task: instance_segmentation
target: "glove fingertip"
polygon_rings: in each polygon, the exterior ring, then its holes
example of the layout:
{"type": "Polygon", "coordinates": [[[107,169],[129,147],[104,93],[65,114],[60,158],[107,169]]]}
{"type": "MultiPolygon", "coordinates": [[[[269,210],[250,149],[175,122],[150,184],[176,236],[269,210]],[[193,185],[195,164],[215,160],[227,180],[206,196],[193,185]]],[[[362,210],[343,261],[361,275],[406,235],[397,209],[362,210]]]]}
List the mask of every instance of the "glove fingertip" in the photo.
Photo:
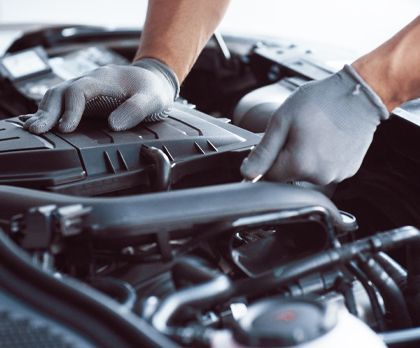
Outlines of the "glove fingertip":
{"type": "Polygon", "coordinates": [[[244,159],[240,168],[241,173],[244,178],[252,180],[253,179],[259,176],[265,174],[260,169],[258,165],[256,165],[255,161],[254,161],[249,157],[244,159]]]}
{"type": "Polygon", "coordinates": [[[122,125],[114,124],[109,124],[109,128],[110,127],[112,131],[117,131],[115,132],[122,131],[123,131],[127,129],[128,128],[123,127],[122,125]]]}
{"type": "Polygon", "coordinates": [[[121,118],[117,116],[119,115],[111,114],[108,119],[108,125],[112,131],[122,131],[128,129],[127,125],[119,119],[121,118]]]}
{"type": "Polygon", "coordinates": [[[38,121],[38,120],[28,126],[27,130],[31,132],[31,133],[38,134],[46,133],[49,129],[46,123],[42,121],[38,121]]]}
{"type": "Polygon", "coordinates": [[[117,131],[119,130],[121,125],[118,122],[118,118],[114,116],[112,112],[108,118],[108,124],[109,128],[113,130],[113,131],[117,131]]]}
{"type": "Polygon", "coordinates": [[[266,150],[264,146],[260,143],[256,148],[252,150],[248,157],[244,160],[241,167],[241,171],[246,178],[253,179],[260,175],[264,175],[268,171],[272,164],[275,158],[272,158],[274,154],[266,150]]]}
{"type": "Polygon", "coordinates": [[[28,130],[29,130],[29,127],[37,120],[32,120],[32,122],[29,118],[25,123],[24,121],[23,128],[23,129],[28,130]]]}
{"type": "Polygon", "coordinates": [[[73,114],[68,111],[62,115],[58,121],[59,122],[56,122],[58,130],[63,133],[68,133],[72,132],[76,129],[80,122],[80,118],[73,114]]]}
{"type": "Polygon", "coordinates": [[[19,117],[19,120],[23,122],[23,129],[28,130],[29,130],[29,127],[34,123],[39,120],[39,118],[38,114],[26,114],[28,115],[23,115],[19,117]]]}
{"type": "Polygon", "coordinates": [[[144,120],[145,117],[141,115],[141,113],[136,109],[136,105],[133,106],[130,102],[127,101],[118,108],[111,113],[108,118],[108,124],[111,129],[115,131],[120,131],[127,130],[134,127],[144,120]]]}
{"type": "Polygon", "coordinates": [[[63,133],[68,133],[72,132],[77,128],[77,124],[68,122],[59,122],[58,126],[58,130],[63,133]]]}

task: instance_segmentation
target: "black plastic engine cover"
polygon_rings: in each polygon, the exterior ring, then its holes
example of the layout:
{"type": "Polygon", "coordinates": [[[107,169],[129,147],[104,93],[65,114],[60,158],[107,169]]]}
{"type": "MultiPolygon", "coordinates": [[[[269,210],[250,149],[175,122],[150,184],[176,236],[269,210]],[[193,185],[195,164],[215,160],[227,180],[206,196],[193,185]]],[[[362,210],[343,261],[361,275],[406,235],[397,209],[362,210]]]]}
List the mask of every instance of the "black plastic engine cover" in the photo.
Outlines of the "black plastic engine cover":
{"type": "Polygon", "coordinates": [[[251,147],[259,142],[259,136],[180,104],[176,104],[165,121],[144,124],[125,132],[112,132],[106,125],[106,117],[98,121],[84,120],[75,133],[64,134],[54,131],[39,136],[30,133],[22,129],[23,122],[18,117],[0,121],[0,184],[28,187],[75,195],[102,195],[135,189],[134,193],[154,191],[153,185],[154,177],[161,175],[155,171],[161,170],[147,158],[142,150],[143,145],[161,150],[170,162],[170,183],[173,188],[197,186],[234,181],[239,175],[238,169],[240,163],[251,147]]]}

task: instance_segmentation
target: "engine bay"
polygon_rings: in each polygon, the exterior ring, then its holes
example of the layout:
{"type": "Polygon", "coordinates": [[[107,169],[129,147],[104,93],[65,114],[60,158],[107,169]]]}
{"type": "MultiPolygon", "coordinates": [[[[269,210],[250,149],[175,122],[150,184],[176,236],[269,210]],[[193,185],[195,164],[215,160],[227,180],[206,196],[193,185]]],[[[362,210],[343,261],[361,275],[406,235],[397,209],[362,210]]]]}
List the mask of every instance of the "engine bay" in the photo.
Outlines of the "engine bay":
{"type": "Polygon", "coordinates": [[[139,32],[79,26],[46,28],[26,34],[14,42],[0,62],[0,294],[0,340],[5,347],[132,347],[137,346],[236,347],[291,347],[416,346],[420,340],[419,259],[420,240],[419,223],[419,124],[415,122],[420,109],[413,103],[396,110],[392,118],[381,126],[357,176],[327,188],[304,183],[244,182],[238,168],[251,149],[259,143],[270,116],[295,89],[307,82],[327,77],[334,71],[315,56],[316,49],[281,41],[249,37],[217,36],[210,41],[181,89],[181,96],[164,121],[140,125],[126,132],[112,132],[107,128],[105,115],[94,120],[86,118],[76,132],[64,134],[54,130],[38,136],[23,130],[23,115],[34,111],[48,88],[105,64],[128,64],[135,51],[139,32]]]}

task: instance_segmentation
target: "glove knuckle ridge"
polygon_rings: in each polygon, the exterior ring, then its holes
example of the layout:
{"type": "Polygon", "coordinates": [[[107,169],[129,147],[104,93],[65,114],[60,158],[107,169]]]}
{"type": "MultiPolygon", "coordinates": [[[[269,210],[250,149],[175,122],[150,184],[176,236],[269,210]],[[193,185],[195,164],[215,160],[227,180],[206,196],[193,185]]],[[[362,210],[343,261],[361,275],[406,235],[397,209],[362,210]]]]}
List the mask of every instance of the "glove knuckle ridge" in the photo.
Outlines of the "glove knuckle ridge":
{"type": "Polygon", "coordinates": [[[304,159],[303,156],[295,155],[291,155],[290,158],[288,165],[290,166],[289,168],[290,172],[294,173],[297,178],[297,179],[301,179],[311,177],[313,176],[315,171],[313,166],[310,162],[310,161],[304,159]]]}
{"type": "Polygon", "coordinates": [[[92,76],[88,75],[87,75],[83,77],[79,80],[79,84],[80,83],[91,86],[97,84],[98,84],[98,79],[92,76]]]}
{"type": "Polygon", "coordinates": [[[67,98],[71,98],[75,96],[80,94],[81,90],[82,89],[78,86],[74,84],[71,84],[66,88],[64,94],[66,99],[67,98]]]}

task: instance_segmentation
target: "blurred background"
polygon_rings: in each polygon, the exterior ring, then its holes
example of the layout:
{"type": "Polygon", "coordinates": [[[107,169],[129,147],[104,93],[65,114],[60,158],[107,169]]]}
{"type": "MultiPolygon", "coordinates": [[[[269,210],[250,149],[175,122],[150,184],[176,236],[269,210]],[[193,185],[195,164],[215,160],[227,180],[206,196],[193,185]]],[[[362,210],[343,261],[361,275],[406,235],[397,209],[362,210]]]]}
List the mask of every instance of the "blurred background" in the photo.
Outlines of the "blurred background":
{"type": "MultiPolygon", "coordinates": [[[[222,31],[228,33],[249,33],[319,42],[351,50],[359,54],[370,50],[391,36],[420,13],[420,0],[352,0],[348,1],[326,0],[233,0],[221,27],[222,31]]],[[[8,46],[8,41],[18,34],[12,25],[18,23],[70,23],[130,27],[139,27],[143,25],[148,0],[88,0],[59,1],[55,0],[0,0],[0,23],[10,29],[7,36],[0,37],[0,48],[8,46]]]]}

